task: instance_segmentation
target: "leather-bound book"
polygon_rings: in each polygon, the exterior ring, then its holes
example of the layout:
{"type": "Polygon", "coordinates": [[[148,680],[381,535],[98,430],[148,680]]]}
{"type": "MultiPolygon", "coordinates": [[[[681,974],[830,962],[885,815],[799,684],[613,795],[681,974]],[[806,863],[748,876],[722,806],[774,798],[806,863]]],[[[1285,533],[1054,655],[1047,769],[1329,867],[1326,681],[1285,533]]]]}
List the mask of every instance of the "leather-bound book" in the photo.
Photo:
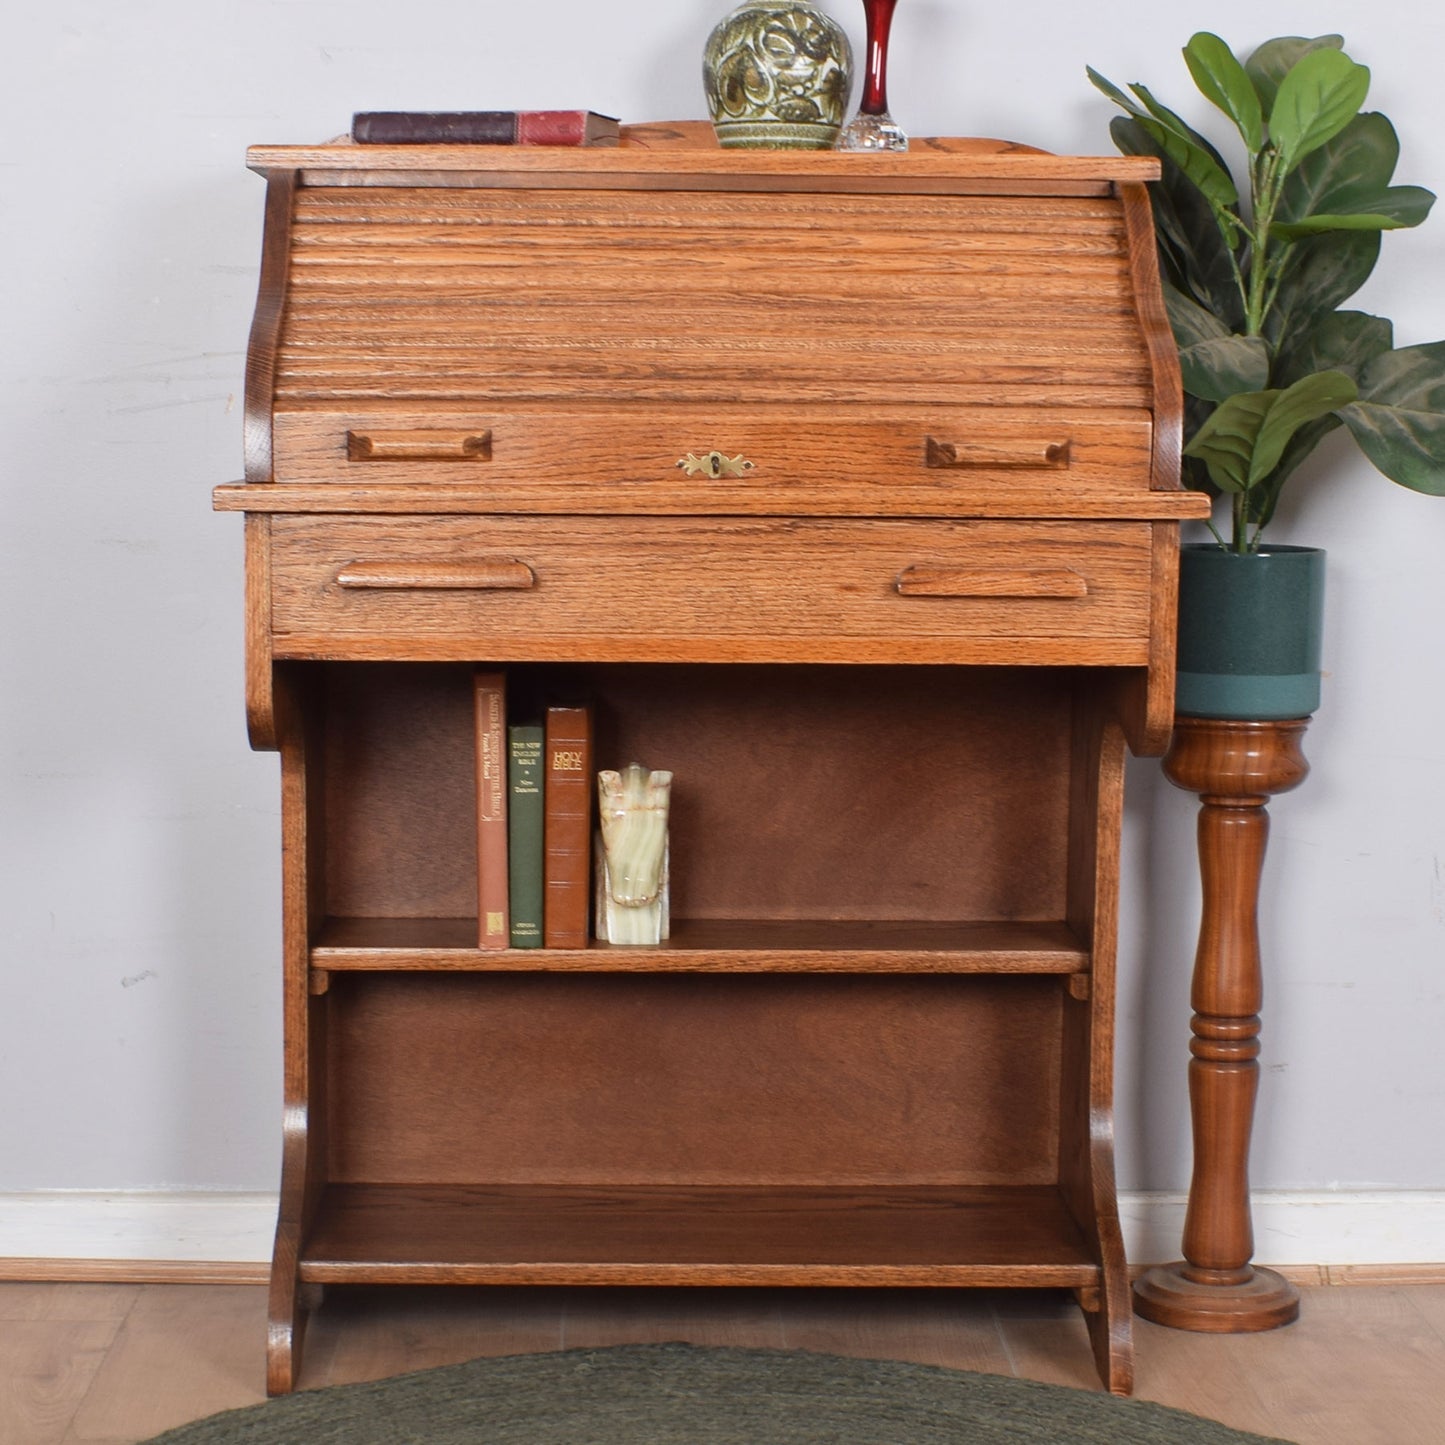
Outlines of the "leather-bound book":
{"type": "Polygon", "coordinates": [[[551,706],[546,711],[544,751],[544,943],[547,948],[578,948],[588,946],[593,782],[592,753],[592,709],[585,706],[551,706]]]}
{"type": "Polygon", "coordinates": [[[543,944],[543,729],[540,723],[520,723],[509,726],[508,770],[509,898],[511,947],[517,948],[540,948],[543,944]]]}
{"type": "Polygon", "coordinates": [[[529,110],[521,111],[437,112],[379,112],[357,113],[353,116],[352,140],[361,144],[462,144],[544,146],[614,146],[620,143],[619,120],[587,110],[529,110]]]}
{"type": "Polygon", "coordinates": [[[479,671],[474,676],[477,804],[478,822],[479,947],[486,949],[509,947],[510,938],[508,891],[507,759],[505,674],[479,671]]]}

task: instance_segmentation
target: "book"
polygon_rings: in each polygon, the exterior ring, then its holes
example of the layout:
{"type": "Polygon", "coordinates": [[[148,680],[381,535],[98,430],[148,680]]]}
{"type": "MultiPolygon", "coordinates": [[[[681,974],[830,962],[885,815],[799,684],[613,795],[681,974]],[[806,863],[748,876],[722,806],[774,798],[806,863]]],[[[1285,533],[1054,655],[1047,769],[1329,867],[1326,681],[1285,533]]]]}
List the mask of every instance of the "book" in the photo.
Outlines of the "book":
{"type": "Polygon", "coordinates": [[[543,945],[543,729],[540,723],[516,723],[508,727],[508,875],[510,940],[512,948],[537,948],[543,945]]]}
{"type": "Polygon", "coordinates": [[[544,746],[544,944],[549,948],[581,948],[588,944],[593,785],[592,764],[592,712],[590,706],[551,706],[546,710],[544,746]]]}
{"type": "Polygon", "coordinates": [[[507,785],[505,674],[478,670],[474,677],[477,811],[479,946],[484,949],[506,948],[509,944],[507,785]]]}
{"type": "Polygon", "coordinates": [[[618,146],[620,139],[619,119],[584,110],[529,110],[521,111],[433,112],[369,112],[353,114],[352,141],[362,144],[460,144],[546,146],[618,146]]]}

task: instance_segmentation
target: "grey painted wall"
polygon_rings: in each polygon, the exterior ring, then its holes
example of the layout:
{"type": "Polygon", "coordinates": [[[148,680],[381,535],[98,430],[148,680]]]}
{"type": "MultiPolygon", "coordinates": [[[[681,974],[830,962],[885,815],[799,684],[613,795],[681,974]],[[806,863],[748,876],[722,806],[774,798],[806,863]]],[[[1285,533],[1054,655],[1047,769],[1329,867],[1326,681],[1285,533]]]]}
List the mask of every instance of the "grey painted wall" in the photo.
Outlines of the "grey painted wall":
{"type": "MultiPolygon", "coordinates": [[[[555,0],[551,5],[367,0],[134,0],[124,5],[59,0],[21,8],[8,24],[0,178],[5,309],[0,339],[4,512],[0,520],[0,1057],[0,1189],[271,1189],[277,1177],[280,1091],[277,767],[273,756],[247,752],[242,716],[240,521],[210,513],[210,486],[239,476],[243,357],[259,254],[262,184],[242,167],[247,142],[308,142],[344,131],[353,109],[590,106],[636,120],[701,116],[699,50],[727,0],[555,0]]],[[[1445,673],[1438,633],[1445,593],[1445,505],[1392,488],[1343,443],[1327,447],[1294,486],[1275,535],[1331,549],[1325,704],[1306,741],[1316,771],[1302,790],[1277,802],[1263,907],[1269,993],[1255,1183],[1276,1188],[1443,1187],[1441,1037],[1445,1035],[1445,673]]],[[[1007,6],[902,0],[891,89],[896,114],[914,133],[998,134],[1064,152],[1106,152],[1109,106],[1084,81],[1086,61],[1118,80],[1142,79],[1205,125],[1177,51],[1193,29],[1208,25],[1243,50],[1274,34],[1341,30],[1376,78],[1371,102],[1394,119],[1405,147],[1400,180],[1445,188],[1445,12],[1425,0],[1308,4],[1221,0],[1179,19],[1177,7],[1026,0],[1007,6]]],[[[1172,1189],[1188,1181],[1184,1068],[1196,901],[1192,804],[1145,761],[1131,764],[1118,1077],[1121,1180],[1129,1188],[1172,1189]]],[[[1387,237],[1383,265],[1357,303],[1395,318],[1400,344],[1445,338],[1445,211],[1420,231],[1387,237]]],[[[857,0],[829,0],[862,45],[857,0]]]]}

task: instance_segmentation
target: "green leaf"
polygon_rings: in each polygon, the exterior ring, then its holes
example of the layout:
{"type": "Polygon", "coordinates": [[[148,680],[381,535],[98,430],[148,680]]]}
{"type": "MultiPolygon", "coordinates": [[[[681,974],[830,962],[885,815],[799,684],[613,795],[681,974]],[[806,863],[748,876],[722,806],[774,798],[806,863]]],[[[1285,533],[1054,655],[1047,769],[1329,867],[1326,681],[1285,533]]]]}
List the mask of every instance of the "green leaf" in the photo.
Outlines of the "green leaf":
{"type": "Polygon", "coordinates": [[[1287,444],[1301,427],[1353,402],[1358,394],[1355,383],[1341,372],[1325,372],[1306,377],[1285,389],[1242,393],[1222,402],[1185,448],[1186,454],[1203,459],[1213,481],[1223,492],[1246,492],[1268,476],[1278,462],[1287,444]]]}
{"type": "Polygon", "coordinates": [[[1264,143],[1264,125],[1260,100],[1246,71],[1223,40],[1210,32],[1199,32],[1190,39],[1182,54],[1200,92],[1234,122],[1247,146],[1252,152],[1260,150],[1264,143]]]}
{"type": "Polygon", "coordinates": [[[1163,299],[1176,342],[1180,348],[1231,335],[1231,330],[1220,318],[1167,281],[1162,284],[1163,299]]]}
{"type": "Polygon", "coordinates": [[[1276,215],[1280,220],[1297,220],[1318,210],[1356,210],[1359,197],[1378,194],[1388,188],[1399,159],[1399,139],[1387,116],[1373,111],[1356,115],[1336,136],[1302,161],[1283,186],[1276,215]]]}
{"type": "MultiPolygon", "coordinates": [[[[1238,192],[1227,170],[1220,162],[1212,147],[1176,117],[1165,120],[1115,86],[1090,67],[1086,68],[1089,79],[1103,93],[1121,107],[1139,123],[1209,200],[1221,206],[1232,206],[1238,202],[1238,192]]],[[[1173,116],[1149,96],[1148,101],[1163,115],[1173,116]]],[[[1142,87],[1135,87],[1147,96],[1142,87]]]]}
{"type": "Polygon", "coordinates": [[[1355,116],[1338,135],[1305,158],[1285,182],[1272,233],[1288,239],[1334,229],[1392,229],[1416,225],[1425,219],[1435,198],[1431,192],[1419,187],[1389,185],[1399,156],[1399,141],[1389,119],[1380,113],[1365,113],[1355,116]]]}
{"type": "Polygon", "coordinates": [[[1314,451],[1324,437],[1342,425],[1337,412],[1300,426],[1287,444],[1278,462],[1268,476],[1252,489],[1249,495],[1247,513],[1249,522],[1262,530],[1272,519],[1284,484],[1294,472],[1314,451]]]}
{"type": "Polygon", "coordinates": [[[1327,313],[1309,327],[1294,334],[1280,350],[1276,360],[1272,379],[1277,386],[1286,386],[1308,375],[1327,370],[1344,372],[1359,384],[1365,367],[1378,356],[1390,350],[1393,345],[1393,327],[1388,319],[1357,311],[1341,311],[1327,313]]]}
{"type": "Polygon", "coordinates": [[[1261,391],[1237,395],[1219,406],[1184,449],[1184,454],[1205,461],[1211,480],[1219,490],[1232,493],[1247,492],[1253,456],[1259,432],[1278,392],[1261,391]]]}
{"type": "Polygon", "coordinates": [[[1271,354],[1264,339],[1233,334],[1217,317],[1167,283],[1162,290],[1179,353],[1184,391],[1206,400],[1221,402],[1236,393],[1255,391],[1268,385],[1271,354]]]}
{"type": "MultiPolygon", "coordinates": [[[[1363,369],[1377,356],[1390,350],[1393,344],[1393,327],[1388,319],[1356,311],[1330,312],[1318,318],[1313,325],[1292,336],[1276,357],[1273,380],[1280,388],[1319,371],[1336,370],[1353,378],[1358,386],[1363,369]]],[[[1283,486],[1328,434],[1343,425],[1338,414],[1333,413],[1301,426],[1287,444],[1275,468],[1249,493],[1248,520],[1261,529],[1272,520],[1283,486]]]]}
{"type": "Polygon", "coordinates": [[[1258,95],[1266,120],[1270,115],[1280,81],[1301,58],[1312,51],[1323,48],[1343,49],[1343,37],[1336,34],[1310,38],[1290,36],[1274,38],[1261,44],[1245,62],[1244,67],[1258,95]]]}
{"type": "Polygon", "coordinates": [[[1326,48],[1309,51],[1286,73],[1279,85],[1270,114],[1270,139],[1278,149],[1286,174],[1313,151],[1340,133],[1359,112],[1369,89],[1370,72],[1340,51],[1326,48]]]}
{"type": "Polygon", "coordinates": [[[1358,231],[1380,231],[1414,227],[1424,220],[1435,198],[1433,193],[1417,187],[1396,187],[1372,210],[1352,213],[1318,214],[1299,222],[1272,225],[1270,235],[1289,240],[1329,231],[1353,230],[1358,231]]]}
{"type": "Polygon", "coordinates": [[[1208,138],[1190,126],[1178,115],[1160,102],[1143,83],[1131,83],[1129,88],[1153,117],[1178,135],[1206,153],[1219,168],[1228,174],[1228,167],[1222,155],[1208,138]]]}
{"type": "Polygon", "coordinates": [[[1149,155],[1161,160],[1162,178],[1149,186],[1162,269],[1167,280],[1215,314],[1230,329],[1243,329],[1244,308],[1230,260],[1230,252],[1208,201],[1135,118],[1120,115],[1110,122],[1110,134],[1119,150],[1126,155],[1149,155]]]}
{"type": "Polygon", "coordinates": [[[1257,389],[1268,380],[1270,361],[1268,346],[1261,337],[1230,335],[1196,343],[1180,349],[1179,356],[1184,391],[1206,400],[1224,402],[1233,395],[1257,389]]]}
{"type": "Polygon", "coordinates": [[[1300,428],[1353,402],[1358,395],[1358,388],[1353,380],[1341,372],[1327,371],[1305,377],[1279,393],[1261,429],[1250,473],[1251,484],[1261,481],[1275,468],[1286,445],[1300,428]]]}
{"type": "Polygon", "coordinates": [[[1380,232],[1341,231],[1306,237],[1292,246],[1283,266],[1278,293],[1263,326],[1267,338],[1278,347],[1282,339],[1298,335],[1324,314],[1332,311],[1360,288],[1375,267],[1381,244],[1380,232]]]}
{"type": "Polygon", "coordinates": [[[1370,461],[1387,477],[1418,492],[1445,496],[1445,341],[1387,352],[1371,361],[1362,374],[1360,400],[1343,408],[1340,414],[1370,461]]]}

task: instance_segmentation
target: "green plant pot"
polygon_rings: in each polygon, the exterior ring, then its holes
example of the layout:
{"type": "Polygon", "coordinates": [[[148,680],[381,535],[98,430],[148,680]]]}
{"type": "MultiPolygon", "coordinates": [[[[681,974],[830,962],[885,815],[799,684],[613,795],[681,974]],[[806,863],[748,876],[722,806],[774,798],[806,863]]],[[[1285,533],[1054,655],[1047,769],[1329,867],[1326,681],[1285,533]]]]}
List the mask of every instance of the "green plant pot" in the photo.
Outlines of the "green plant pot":
{"type": "Polygon", "coordinates": [[[1325,553],[1320,549],[1269,544],[1252,553],[1235,553],[1211,544],[1186,544],[1181,550],[1176,711],[1183,715],[1241,720],[1297,718],[1311,715],[1319,705],[1325,553]]]}

